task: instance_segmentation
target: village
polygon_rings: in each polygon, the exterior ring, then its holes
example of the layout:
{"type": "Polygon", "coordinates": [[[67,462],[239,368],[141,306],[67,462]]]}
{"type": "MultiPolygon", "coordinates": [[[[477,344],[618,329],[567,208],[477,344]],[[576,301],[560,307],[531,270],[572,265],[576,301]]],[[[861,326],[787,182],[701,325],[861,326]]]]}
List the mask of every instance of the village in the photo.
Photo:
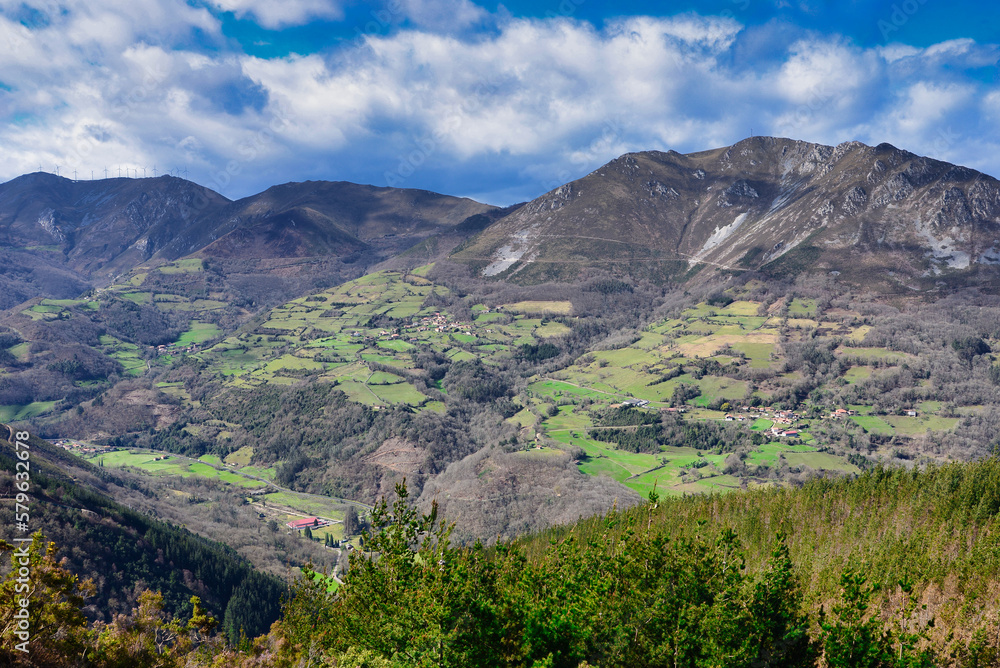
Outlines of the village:
{"type": "MultiPolygon", "coordinates": [[[[783,410],[775,407],[753,406],[743,405],[736,408],[735,412],[726,412],[722,419],[727,422],[755,423],[759,419],[770,420],[773,424],[765,432],[775,438],[800,438],[800,430],[808,428],[807,424],[801,421],[807,419],[792,410],[783,410]]],[[[843,408],[838,408],[827,414],[826,419],[838,420],[859,415],[857,410],[843,408]]],[[[650,401],[634,398],[630,398],[615,406],[634,408],[645,408],[650,405],[650,401]]],[[[670,414],[685,414],[690,408],[686,406],[658,408],[660,412],[670,414]]],[[[913,409],[904,409],[903,414],[909,417],[917,417],[917,411],[913,409]]]]}
{"type": "MultiPolygon", "coordinates": [[[[379,339],[394,340],[401,340],[405,334],[421,333],[430,331],[438,333],[457,333],[476,337],[477,324],[452,321],[447,313],[435,312],[434,316],[425,316],[419,319],[413,319],[409,327],[390,329],[380,329],[377,335],[367,335],[359,330],[352,331],[351,337],[360,339],[366,343],[375,341],[379,339]]],[[[416,337],[410,337],[406,340],[410,343],[416,343],[420,340],[416,337]]],[[[484,329],[483,333],[492,333],[493,329],[484,329]]],[[[487,308],[479,313],[488,313],[491,311],[487,308]]]]}
{"type": "Polygon", "coordinates": [[[115,450],[116,448],[104,445],[97,445],[72,439],[61,439],[53,441],[54,445],[74,454],[83,455],[101,454],[110,452],[115,450]]]}

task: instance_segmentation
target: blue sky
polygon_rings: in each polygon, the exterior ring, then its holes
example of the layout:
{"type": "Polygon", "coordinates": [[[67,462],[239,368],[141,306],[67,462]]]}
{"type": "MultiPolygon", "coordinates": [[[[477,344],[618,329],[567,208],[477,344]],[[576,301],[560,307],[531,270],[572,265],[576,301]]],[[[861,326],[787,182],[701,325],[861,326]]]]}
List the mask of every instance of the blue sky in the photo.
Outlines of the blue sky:
{"type": "Polygon", "coordinates": [[[469,0],[390,0],[372,3],[343,0],[48,0],[0,1],[0,181],[39,169],[84,179],[105,174],[181,173],[234,199],[281,182],[326,179],[429,189],[501,204],[530,199],[625,152],[650,149],[690,152],[731,144],[754,132],[830,144],[851,140],[882,142],[1000,176],[1000,8],[962,0],[906,0],[894,2],[755,0],[655,3],[630,1],[554,0],[473,3],[469,0]]]}

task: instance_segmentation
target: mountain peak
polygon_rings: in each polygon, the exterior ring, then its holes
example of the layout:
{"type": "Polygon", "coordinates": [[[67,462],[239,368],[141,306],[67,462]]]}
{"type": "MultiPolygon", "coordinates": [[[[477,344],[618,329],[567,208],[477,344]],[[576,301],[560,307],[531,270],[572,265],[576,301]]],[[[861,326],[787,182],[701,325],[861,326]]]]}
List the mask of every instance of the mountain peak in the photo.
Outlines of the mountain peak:
{"type": "Polygon", "coordinates": [[[916,155],[884,143],[871,147],[854,140],[831,146],[778,137],[753,136],[726,147],[686,154],[653,151],[624,154],[582,178],[543,195],[491,227],[456,255],[484,275],[528,282],[571,279],[590,266],[663,280],[711,276],[718,272],[757,270],[785,276],[808,272],[836,273],[843,280],[894,290],[928,288],[953,275],[974,272],[980,279],[991,277],[1000,261],[1000,189],[997,181],[976,171],[916,155]]]}

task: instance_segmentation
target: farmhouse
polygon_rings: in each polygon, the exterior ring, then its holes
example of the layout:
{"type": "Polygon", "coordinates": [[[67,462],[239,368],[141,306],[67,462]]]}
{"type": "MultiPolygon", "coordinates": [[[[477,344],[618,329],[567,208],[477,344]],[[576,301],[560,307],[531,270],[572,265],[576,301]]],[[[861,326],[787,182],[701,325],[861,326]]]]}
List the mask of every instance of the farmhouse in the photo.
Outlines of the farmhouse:
{"type": "Polygon", "coordinates": [[[622,402],[622,407],[643,407],[648,405],[650,401],[635,398],[631,398],[622,402]]]}
{"type": "Polygon", "coordinates": [[[320,520],[316,517],[308,517],[303,519],[289,522],[286,525],[291,529],[298,530],[302,530],[306,528],[320,527],[320,520]]]}

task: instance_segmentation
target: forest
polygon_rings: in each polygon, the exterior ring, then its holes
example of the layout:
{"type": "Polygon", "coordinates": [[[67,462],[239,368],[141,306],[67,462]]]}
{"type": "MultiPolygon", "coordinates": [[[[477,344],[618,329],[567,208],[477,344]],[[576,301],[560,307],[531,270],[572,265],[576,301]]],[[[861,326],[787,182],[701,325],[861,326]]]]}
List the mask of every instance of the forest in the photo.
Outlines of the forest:
{"type": "MultiPolygon", "coordinates": [[[[90,625],[75,607],[90,591],[89,584],[68,576],[39,537],[32,546],[32,564],[45,582],[34,599],[41,628],[50,640],[31,665],[8,650],[4,665],[67,666],[361,666],[401,668],[415,666],[850,666],[990,666],[1000,660],[997,528],[1000,521],[1000,459],[976,463],[933,466],[924,471],[878,468],[853,479],[815,479],[799,489],[773,489],[734,495],[660,499],[654,494],[645,504],[492,546],[453,544],[448,519],[415,508],[403,483],[377,505],[361,548],[353,553],[343,586],[331,592],[324,574],[307,571],[284,602],[280,619],[265,636],[226,643],[199,599],[178,616],[165,615],[159,594],[144,592],[134,613],[90,625]]],[[[0,599],[0,617],[9,620],[14,609],[10,595],[0,599]]],[[[14,578],[9,574],[0,587],[10,588],[14,578]]]]}

